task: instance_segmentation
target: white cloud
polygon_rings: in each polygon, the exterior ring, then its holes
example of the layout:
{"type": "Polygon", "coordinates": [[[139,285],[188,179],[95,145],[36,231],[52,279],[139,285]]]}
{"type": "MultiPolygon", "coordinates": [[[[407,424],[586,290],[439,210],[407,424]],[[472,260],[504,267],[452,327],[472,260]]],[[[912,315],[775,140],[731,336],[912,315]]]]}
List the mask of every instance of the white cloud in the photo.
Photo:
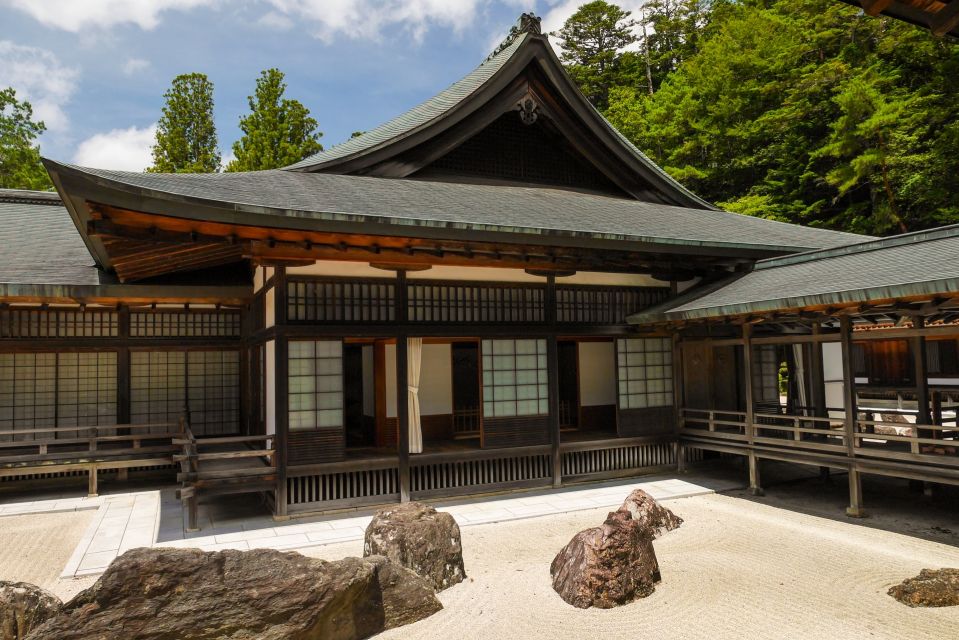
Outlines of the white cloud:
{"type": "Polygon", "coordinates": [[[104,29],[121,24],[133,24],[147,30],[152,29],[159,24],[161,13],[172,10],[189,10],[197,7],[215,4],[219,0],[0,0],[13,7],[26,13],[44,25],[72,32],[93,29],[104,29]]]}
{"type": "Polygon", "coordinates": [[[289,16],[273,11],[269,11],[258,19],[258,24],[270,28],[278,30],[287,30],[293,27],[295,23],[293,21],[289,16]]]}
{"type": "Polygon", "coordinates": [[[16,44],[6,40],[0,40],[0,88],[13,87],[17,92],[17,99],[30,101],[33,107],[35,119],[43,121],[49,130],[62,131],[67,128],[68,120],[64,107],[69,101],[76,88],[77,70],[63,65],[53,53],[44,49],[16,44]]]}
{"type": "Polygon", "coordinates": [[[132,76],[147,70],[150,66],[150,62],[147,60],[139,58],[130,58],[122,65],[122,72],[127,76],[132,76]]]}
{"type": "Polygon", "coordinates": [[[74,163],[82,166],[98,168],[134,171],[142,171],[152,164],[152,146],[155,142],[156,124],[143,128],[131,127],[127,129],[116,129],[103,133],[96,134],[81,142],[73,158],[74,163]]]}
{"type": "Polygon", "coordinates": [[[528,6],[528,1],[520,0],[267,0],[273,7],[276,14],[287,16],[297,21],[306,20],[313,25],[312,33],[318,38],[329,43],[338,36],[361,39],[378,39],[385,28],[395,26],[403,28],[415,41],[420,42],[430,26],[439,26],[459,32],[472,28],[479,13],[488,6],[495,4],[504,4],[515,7],[528,6]]]}

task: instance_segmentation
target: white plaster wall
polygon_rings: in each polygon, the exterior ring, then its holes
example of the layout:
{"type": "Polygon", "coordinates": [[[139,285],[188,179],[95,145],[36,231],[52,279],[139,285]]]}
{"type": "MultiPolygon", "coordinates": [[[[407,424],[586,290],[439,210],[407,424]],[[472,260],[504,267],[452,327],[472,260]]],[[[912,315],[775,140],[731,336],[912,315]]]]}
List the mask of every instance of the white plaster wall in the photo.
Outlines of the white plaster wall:
{"type": "Polygon", "coordinates": [[[611,405],[616,403],[616,374],[614,346],[612,342],[580,342],[578,346],[579,354],[579,387],[581,406],[611,405]]]}
{"type": "Polygon", "coordinates": [[[580,271],[571,276],[557,278],[557,284],[567,284],[613,286],[641,286],[669,288],[669,284],[663,281],[656,280],[645,274],[635,274],[580,271]]]}
{"type": "Polygon", "coordinates": [[[361,349],[362,368],[363,378],[363,415],[368,416],[375,416],[375,388],[374,365],[374,349],[373,345],[363,345],[361,349]]]}
{"type": "Polygon", "coordinates": [[[275,326],[275,288],[271,288],[266,292],[265,299],[265,328],[269,328],[275,326]]]}
{"type": "MultiPolygon", "coordinates": [[[[825,399],[827,407],[844,410],[844,389],[842,365],[842,351],[840,343],[822,343],[822,353],[825,389],[825,399]]],[[[830,411],[830,417],[841,417],[842,411],[830,411]]]]}
{"type": "MultiPolygon", "coordinates": [[[[425,344],[423,347],[419,393],[421,415],[452,414],[452,379],[451,344],[425,344]]],[[[385,352],[387,417],[397,417],[397,399],[396,352],[395,345],[386,345],[385,352]]]]}
{"type": "Polygon", "coordinates": [[[266,389],[265,399],[266,405],[266,434],[272,434],[276,433],[276,370],[275,366],[276,362],[276,346],[274,340],[268,340],[265,346],[265,367],[266,389]]]}
{"type": "Polygon", "coordinates": [[[368,263],[364,262],[320,260],[311,265],[287,267],[287,275],[306,275],[379,278],[395,278],[395,272],[371,267],[368,263]]]}

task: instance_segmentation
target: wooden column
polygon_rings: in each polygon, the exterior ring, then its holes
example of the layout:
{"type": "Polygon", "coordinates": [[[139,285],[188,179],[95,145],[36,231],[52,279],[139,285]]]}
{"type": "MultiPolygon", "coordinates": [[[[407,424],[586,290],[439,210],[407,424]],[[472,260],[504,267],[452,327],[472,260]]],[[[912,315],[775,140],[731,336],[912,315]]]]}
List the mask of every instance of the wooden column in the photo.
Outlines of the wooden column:
{"type": "Polygon", "coordinates": [[[289,421],[289,390],[288,367],[289,359],[288,338],[285,332],[287,303],[286,278],[285,267],[279,266],[274,270],[274,320],[276,333],[275,348],[275,365],[274,374],[276,450],[275,460],[277,469],[277,482],[275,496],[275,517],[287,518],[287,473],[289,421]]]}
{"type": "Polygon", "coordinates": [[[409,409],[408,386],[408,342],[405,333],[396,338],[396,364],[397,398],[398,446],[398,470],[400,486],[400,502],[409,502],[410,495],[409,409]]]}
{"type": "Polygon", "coordinates": [[[845,438],[848,457],[853,457],[855,444],[854,437],[856,429],[857,413],[855,383],[855,373],[853,369],[852,338],[852,325],[850,316],[843,315],[840,319],[840,332],[842,359],[844,408],[845,414],[845,438]]]}
{"type": "Polygon", "coordinates": [[[554,274],[548,274],[546,278],[545,307],[545,314],[547,323],[550,327],[550,334],[547,339],[547,370],[548,392],[548,429],[550,434],[552,481],[554,487],[560,487],[562,483],[562,461],[560,447],[561,443],[560,420],[558,335],[554,332],[557,319],[557,308],[556,279],[554,274]]]}
{"type": "MultiPolygon", "coordinates": [[[[920,332],[925,325],[923,316],[913,316],[913,326],[917,334],[910,339],[910,343],[913,353],[915,382],[917,398],[917,424],[929,425],[932,421],[929,402],[928,373],[928,367],[925,337],[920,332]]],[[[926,429],[916,431],[919,438],[934,438],[936,433],[926,429]]]]}
{"type": "MultiPolygon", "coordinates": [[[[678,331],[674,331],[672,335],[673,396],[674,414],[674,430],[676,441],[674,448],[674,456],[678,473],[685,473],[686,469],[685,449],[680,432],[684,418],[682,414],[684,391],[683,383],[684,381],[682,348],[678,331]]],[[[618,402],[618,376],[617,379],[617,404],[618,402]]],[[[618,358],[615,364],[618,368],[618,358]]]]}
{"type": "Polygon", "coordinates": [[[117,354],[117,423],[122,424],[131,424],[131,363],[130,350],[128,343],[130,336],[130,308],[124,305],[118,308],[118,341],[120,345],[117,354]]]}
{"type": "Polygon", "coordinates": [[[846,511],[847,516],[857,518],[867,517],[863,506],[861,476],[859,471],[852,465],[849,471],[849,484],[850,504],[846,511]]]}
{"type": "MultiPolygon", "coordinates": [[[[822,342],[817,340],[810,343],[810,377],[811,397],[815,410],[815,417],[829,417],[826,408],[824,370],[822,351],[822,342]]],[[[817,322],[813,324],[812,332],[814,336],[818,337],[821,333],[821,324],[817,322]]]]}
{"type": "Polygon", "coordinates": [[[765,494],[761,487],[760,466],[760,460],[754,451],[750,450],[748,454],[749,482],[749,494],[756,496],[761,496],[765,494]]]}
{"type": "Polygon", "coordinates": [[[746,435],[750,447],[754,445],[755,431],[755,404],[754,400],[753,361],[752,325],[744,323],[742,327],[743,345],[743,360],[745,380],[745,406],[746,435]]]}
{"type": "Polygon", "coordinates": [[[552,334],[547,339],[547,365],[548,387],[548,422],[551,446],[551,462],[553,486],[558,488],[562,483],[562,464],[560,448],[559,388],[558,341],[556,334],[552,334]]]}

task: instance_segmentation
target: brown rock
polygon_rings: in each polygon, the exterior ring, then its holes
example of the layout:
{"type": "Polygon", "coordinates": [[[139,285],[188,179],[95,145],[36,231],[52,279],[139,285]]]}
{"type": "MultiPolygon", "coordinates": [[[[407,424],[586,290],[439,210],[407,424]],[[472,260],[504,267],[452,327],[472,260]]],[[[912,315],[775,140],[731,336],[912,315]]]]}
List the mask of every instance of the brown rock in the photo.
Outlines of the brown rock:
{"type": "Polygon", "coordinates": [[[630,493],[620,509],[628,512],[633,520],[638,522],[642,526],[651,530],[653,538],[660,537],[663,533],[679,528],[683,520],[674,514],[668,509],[660,505],[653,497],[643,490],[637,489],[630,493]]]}
{"type": "Polygon", "coordinates": [[[911,607],[942,607],[959,605],[959,569],[953,568],[946,568],[938,570],[923,569],[917,577],[907,579],[889,589],[888,594],[903,603],[911,607]]]}
{"type": "Polygon", "coordinates": [[[221,637],[236,640],[350,640],[364,638],[388,628],[423,618],[442,608],[424,579],[378,559],[347,558],[334,563],[271,550],[204,552],[192,549],[134,549],[117,558],[96,583],[66,604],[60,614],[33,631],[28,640],[102,640],[118,638],[144,640],[210,640],[221,637]]]}
{"type": "Polygon", "coordinates": [[[433,507],[417,502],[411,502],[382,509],[376,513],[365,533],[364,556],[382,555],[422,576],[431,582],[438,592],[464,580],[466,576],[462,555],[461,537],[458,525],[450,514],[437,512],[433,507]]]}
{"type": "Polygon", "coordinates": [[[628,511],[622,509],[610,514],[602,526],[585,530],[575,535],[553,560],[551,568],[554,589],[567,603],[580,608],[610,608],[650,595],[660,580],[659,568],[652,543],[652,531],[631,518],[628,511]]]}
{"type": "Polygon", "coordinates": [[[26,637],[31,630],[56,614],[62,606],[61,600],[49,592],[32,584],[21,582],[0,581],[0,640],[20,640],[26,637]]]}

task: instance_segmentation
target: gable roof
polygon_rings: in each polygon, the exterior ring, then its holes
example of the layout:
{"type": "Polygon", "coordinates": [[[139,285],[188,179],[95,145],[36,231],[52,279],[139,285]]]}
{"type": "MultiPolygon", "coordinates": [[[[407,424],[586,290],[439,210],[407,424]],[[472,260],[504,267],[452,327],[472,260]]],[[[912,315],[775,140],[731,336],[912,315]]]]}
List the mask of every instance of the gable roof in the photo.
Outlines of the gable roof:
{"type": "Polygon", "coordinates": [[[839,247],[758,261],[752,271],[735,276],[700,290],[695,290],[669,302],[633,315],[629,319],[630,324],[645,324],[666,321],[676,321],[835,305],[845,305],[902,298],[959,293],[959,225],[952,225],[929,231],[916,232],[839,247]]]}
{"type": "MultiPolygon", "coordinates": [[[[407,177],[423,166],[401,155],[419,145],[460,128],[465,131],[455,134],[459,142],[477,129],[479,125],[465,126],[472,118],[486,123],[507,111],[515,110],[522,95],[513,95],[518,91],[534,98],[538,110],[565,122],[566,133],[571,134],[569,121],[589,131],[591,142],[597,145],[592,157],[618,186],[636,198],[692,208],[711,209],[716,208],[681,185],[653,162],[609,123],[589,102],[571,79],[539,28],[539,19],[525,13],[519,23],[525,31],[516,26],[506,41],[474,70],[435,96],[382,125],[285,168],[290,171],[362,174],[386,177],[407,177]],[[538,83],[530,82],[517,89],[516,82],[528,76],[530,68],[537,70],[538,83]],[[537,94],[540,90],[549,93],[547,100],[537,94]]],[[[457,141],[445,141],[446,151],[457,141]]]]}

